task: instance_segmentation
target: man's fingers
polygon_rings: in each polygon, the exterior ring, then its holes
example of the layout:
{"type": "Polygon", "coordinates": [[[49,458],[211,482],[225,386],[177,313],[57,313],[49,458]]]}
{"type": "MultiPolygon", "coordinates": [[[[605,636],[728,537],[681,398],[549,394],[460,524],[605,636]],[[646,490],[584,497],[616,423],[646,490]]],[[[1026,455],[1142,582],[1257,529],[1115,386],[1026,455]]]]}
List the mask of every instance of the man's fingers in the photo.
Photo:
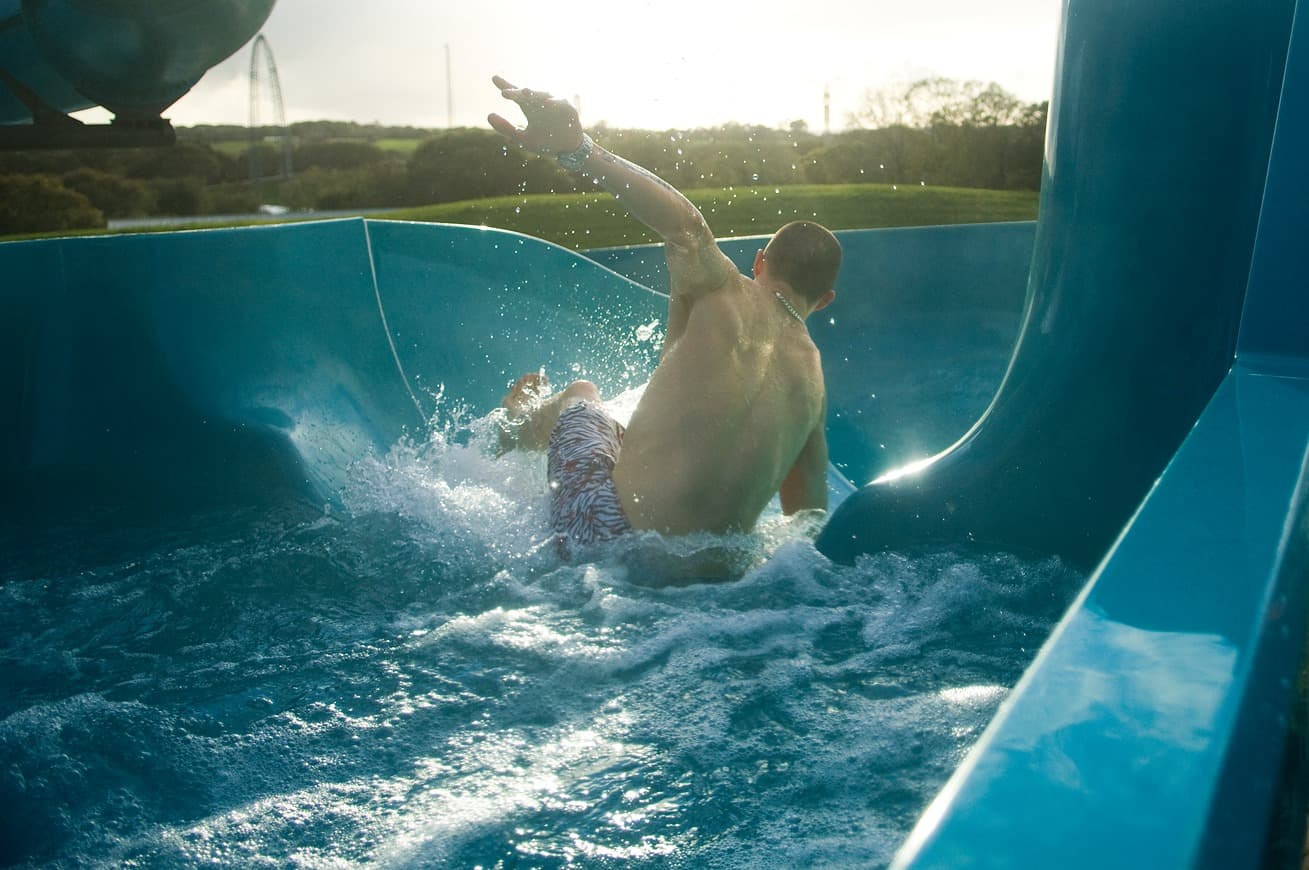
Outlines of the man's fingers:
{"type": "Polygon", "coordinates": [[[524,143],[525,137],[522,131],[518,129],[515,125],[503,117],[497,114],[489,114],[488,120],[492,127],[498,132],[520,144],[524,143]]]}
{"type": "Polygon", "coordinates": [[[492,80],[494,85],[500,89],[502,97],[515,102],[521,105],[527,99],[532,95],[531,89],[519,88],[515,86],[507,80],[498,75],[494,75],[492,80]]]}
{"type": "Polygon", "coordinates": [[[519,88],[500,76],[496,75],[492,77],[493,84],[501,90],[502,97],[515,102],[524,108],[529,105],[543,105],[552,99],[551,94],[543,91],[538,91],[528,88],[519,88]]]}

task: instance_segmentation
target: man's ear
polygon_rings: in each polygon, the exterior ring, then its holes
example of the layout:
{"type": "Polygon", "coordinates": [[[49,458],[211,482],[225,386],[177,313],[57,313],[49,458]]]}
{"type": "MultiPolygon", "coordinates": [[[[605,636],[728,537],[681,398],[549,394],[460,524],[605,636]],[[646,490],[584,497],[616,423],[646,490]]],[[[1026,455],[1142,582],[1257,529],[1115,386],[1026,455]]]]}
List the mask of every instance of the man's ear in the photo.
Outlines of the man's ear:
{"type": "Polygon", "coordinates": [[[765,262],[763,249],[761,249],[756,252],[752,268],[754,277],[757,279],[765,262]]]}
{"type": "Polygon", "coordinates": [[[829,290],[819,299],[812,310],[815,311],[821,310],[831,304],[834,300],[836,296],[835,290],[829,290]]]}

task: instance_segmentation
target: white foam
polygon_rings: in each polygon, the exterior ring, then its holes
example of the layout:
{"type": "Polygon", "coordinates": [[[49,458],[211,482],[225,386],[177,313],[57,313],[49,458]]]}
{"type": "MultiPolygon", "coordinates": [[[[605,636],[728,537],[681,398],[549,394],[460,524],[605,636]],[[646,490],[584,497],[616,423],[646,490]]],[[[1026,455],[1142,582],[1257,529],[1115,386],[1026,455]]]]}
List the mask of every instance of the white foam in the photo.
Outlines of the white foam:
{"type": "MultiPolygon", "coordinates": [[[[347,507],[354,514],[391,513],[419,522],[443,556],[487,557],[512,570],[545,571],[559,566],[548,529],[548,494],[544,453],[514,450],[497,457],[494,447],[504,415],[501,409],[476,418],[463,409],[438,409],[426,441],[401,440],[384,456],[371,456],[356,464],[343,497],[347,507]]],[[[763,565],[774,552],[791,542],[806,542],[816,535],[825,514],[813,511],[785,518],[774,498],[753,533],[724,535],[698,534],[668,538],[652,533],[634,534],[583,556],[603,571],[603,581],[658,585],[736,578],[763,565]]],[[[615,396],[605,405],[618,421],[627,422],[644,391],[644,383],[615,396]]]]}
{"type": "Polygon", "coordinates": [[[82,806],[67,822],[83,838],[65,849],[163,863],[302,864],[306,866],[620,862],[745,866],[883,862],[1016,680],[1028,631],[1035,646],[1057,614],[1050,602],[1072,595],[1071,572],[1058,564],[991,558],[873,556],[850,568],[831,564],[811,544],[821,516],[783,517],[774,507],[751,535],[629,536],[574,563],[561,563],[548,543],[544,459],[539,453],[493,454],[489,421],[451,412],[420,442],[406,441],[357,465],[344,498],[352,516],[291,529],[255,523],[233,538],[146,556],[141,567],[115,568],[47,614],[48,583],[9,584],[2,591],[15,624],[50,626],[22,642],[32,658],[66,646],[89,664],[79,682],[128,699],[111,705],[97,695],[29,708],[0,722],[0,747],[32,783],[39,770],[96,761],[90,775],[67,778],[82,806]],[[141,809],[114,834],[96,826],[119,809],[103,797],[107,784],[130,791],[148,750],[158,770],[180,769],[164,811],[149,802],[155,783],[136,795],[141,809]],[[740,561],[735,582],[662,585],[650,565],[727,553],[740,561]],[[98,625],[95,644],[80,637],[98,625]]]}

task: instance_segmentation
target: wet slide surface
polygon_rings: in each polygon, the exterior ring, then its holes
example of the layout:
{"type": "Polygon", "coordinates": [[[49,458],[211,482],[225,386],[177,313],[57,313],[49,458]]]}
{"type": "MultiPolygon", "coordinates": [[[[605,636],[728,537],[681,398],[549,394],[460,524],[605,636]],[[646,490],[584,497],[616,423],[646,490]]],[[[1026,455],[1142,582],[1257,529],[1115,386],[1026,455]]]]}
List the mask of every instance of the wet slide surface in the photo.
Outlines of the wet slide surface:
{"type": "MultiPolygon", "coordinates": [[[[421,434],[441,402],[483,413],[495,407],[514,376],[543,368],[556,385],[587,377],[609,397],[644,383],[658,358],[665,298],[583,257],[517,234],[469,228],[348,220],[294,226],[12,244],[0,248],[14,281],[8,285],[4,376],[17,423],[0,435],[7,502],[13,510],[59,512],[78,502],[144,511],[295,498],[319,503],[333,499],[351,462],[370,451],[386,451],[404,434],[421,434]]],[[[984,408],[1003,371],[1019,321],[1032,223],[843,233],[848,253],[838,306],[812,328],[828,373],[834,475],[858,481],[948,446],[984,408]]]]}

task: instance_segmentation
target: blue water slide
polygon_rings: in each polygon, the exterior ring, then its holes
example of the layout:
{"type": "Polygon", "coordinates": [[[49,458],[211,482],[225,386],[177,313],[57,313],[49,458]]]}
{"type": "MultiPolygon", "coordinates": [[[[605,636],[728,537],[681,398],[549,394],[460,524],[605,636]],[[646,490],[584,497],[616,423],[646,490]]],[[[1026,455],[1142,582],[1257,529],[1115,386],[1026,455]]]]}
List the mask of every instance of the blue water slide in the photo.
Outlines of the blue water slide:
{"type": "Polygon", "coordinates": [[[1068,0],[1059,48],[1059,75],[1052,101],[1040,214],[1022,332],[1003,384],[979,423],[924,470],[876,481],[840,507],[818,541],[821,551],[843,563],[869,551],[973,542],[1005,551],[1053,554],[1090,566],[1100,559],[1164,468],[1232,363],[1278,100],[1293,0],[1178,4],[1068,0]]]}
{"type": "MultiPolygon", "coordinates": [[[[923,472],[864,488],[838,506],[818,545],[840,561],[886,547],[982,545],[1057,555],[1100,566],[980,742],[923,818],[897,861],[903,866],[1253,866],[1283,819],[1305,819],[1292,786],[1304,778],[1303,759],[1288,748],[1305,636],[1309,566],[1309,304],[1304,230],[1309,224],[1309,14],[1288,0],[1213,0],[1189,4],[1068,0],[1039,223],[848,232],[839,303],[812,323],[829,373],[833,465],[858,484],[921,457],[947,451],[923,472]]],[[[587,376],[611,394],[646,378],[658,352],[642,328],[663,318],[657,263],[645,249],[575,254],[532,238],[495,230],[352,220],[278,227],[0,244],[0,399],[11,412],[0,432],[0,509],[7,522],[38,522],[79,512],[172,513],[223,505],[331,503],[359,458],[424,433],[432,414],[491,407],[514,374],[544,366],[554,381],[587,376]]],[[[760,240],[729,243],[743,266],[760,240]]]]}
{"type": "Polygon", "coordinates": [[[33,117],[31,106],[12,90],[14,80],[50,109],[66,113],[102,104],[121,118],[153,118],[192,88],[208,69],[228,57],[256,33],[269,15],[276,0],[0,0],[0,70],[9,77],[0,84],[0,124],[27,124],[33,117]]]}
{"type": "MultiPolygon", "coordinates": [[[[645,381],[655,366],[666,298],[589,258],[519,234],[487,229],[351,219],[272,227],[0,244],[0,265],[13,279],[0,290],[0,381],[15,423],[0,431],[0,503],[13,514],[61,512],[77,505],[166,513],[234,503],[291,500],[317,505],[334,501],[355,459],[384,452],[406,433],[419,438],[437,411],[483,413],[496,405],[515,375],[543,367],[556,384],[587,377],[610,396],[645,381]]],[[[1000,378],[1020,317],[1024,265],[1031,255],[1031,223],[842,233],[852,266],[842,278],[843,312],[814,326],[830,357],[834,494],[849,495],[849,479],[947,445],[983,407],[1000,378]],[[989,319],[994,326],[959,351],[958,338],[989,319]],[[906,389],[901,382],[923,368],[937,374],[906,389]],[[896,288],[896,292],[864,293],[868,281],[896,288]],[[877,354],[881,373],[870,378],[868,360],[877,354]],[[968,370],[962,389],[947,373],[968,370]],[[945,246],[955,257],[929,256],[945,246]]],[[[728,243],[745,252],[758,240],[728,243]]]]}
{"type": "MultiPolygon", "coordinates": [[[[1174,78],[1249,47],[1245,40],[1267,28],[1262,77],[1280,87],[1280,106],[1260,195],[1254,247],[1246,267],[1235,357],[1148,496],[994,722],[922,819],[895,863],[901,867],[1227,867],[1300,866],[1306,813],[1305,626],[1309,601],[1309,257],[1303,241],[1309,213],[1309,10],[1299,4],[1281,76],[1281,42],[1274,37],[1283,12],[1244,4],[1210,10],[1204,19],[1180,8],[1149,41],[1133,39],[1115,15],[1113,40],[1085,22],[1089,4],[1071,3],[1064,38],[1064,90],[1083,62],[1082,51],[1129,41],[1162,80],[1170,74],[1162,57],[1173,56],[1174,78]]],[[[1240,103],[1225,118],[1256,140],[1262,129],[1240,103]]],[[[1172,219],[1187,224],[1195,216],[1188,210],[1172,219]]],[[[1243,66],[1234,58],[1222,67],[1230,72],[1243,66]]]]}

